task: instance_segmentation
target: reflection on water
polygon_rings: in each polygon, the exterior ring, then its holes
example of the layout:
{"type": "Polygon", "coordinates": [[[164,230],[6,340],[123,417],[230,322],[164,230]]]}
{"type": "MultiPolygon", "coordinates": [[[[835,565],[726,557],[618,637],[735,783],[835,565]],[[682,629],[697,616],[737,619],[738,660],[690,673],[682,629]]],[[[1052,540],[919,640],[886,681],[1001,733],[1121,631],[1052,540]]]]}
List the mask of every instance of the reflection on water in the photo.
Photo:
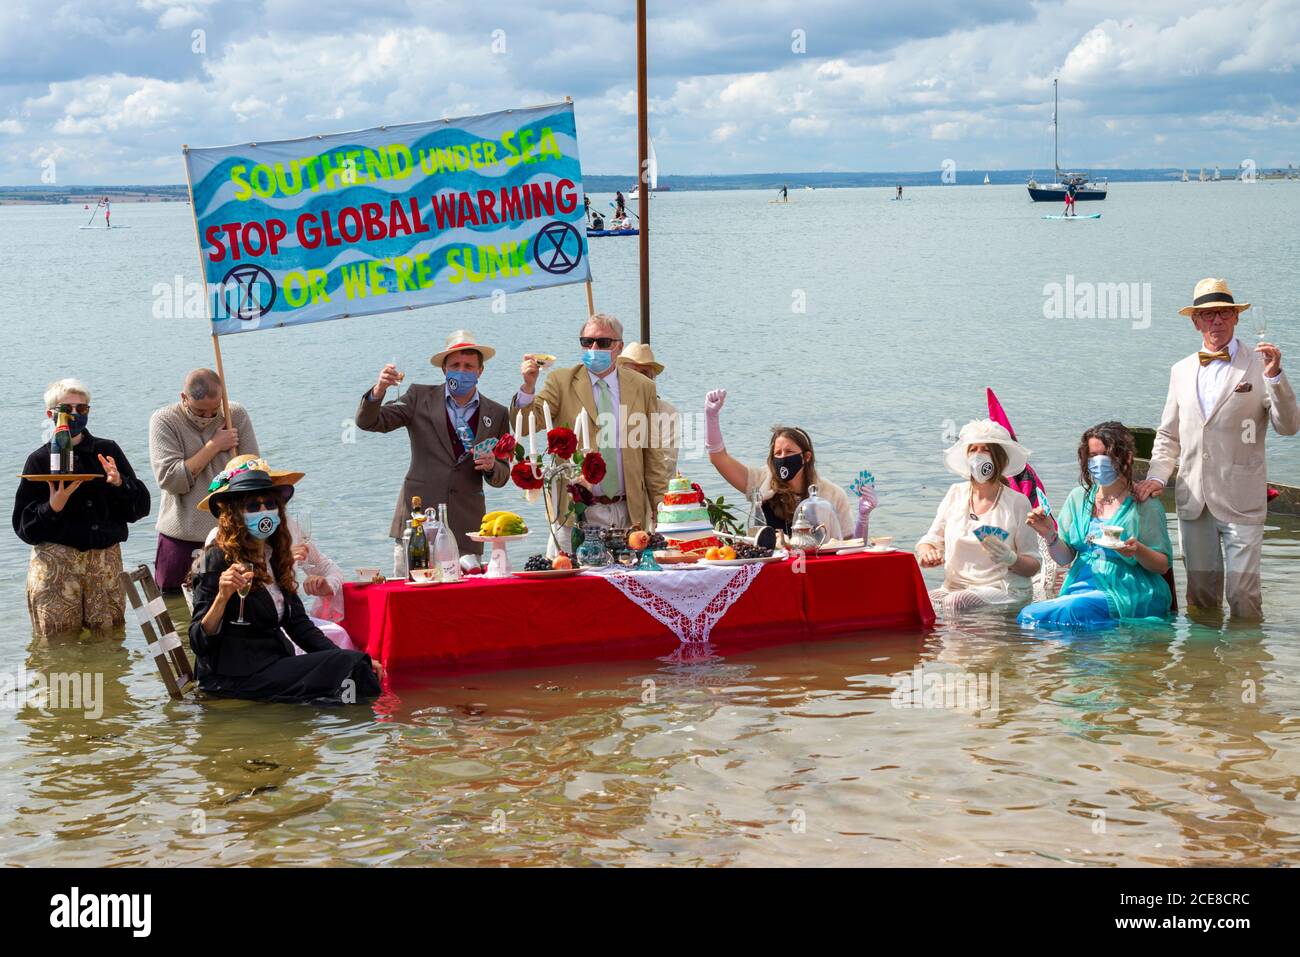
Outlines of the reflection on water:
{"type": "Polygon", "coordinates": [[[1171,627],[1122,629],[1085,639],[1044,639],[1019,632],[1006,614],[988,613],[922,634],[890,633],[696,660],[597,665],[431,679],[365,707],[328,709],[219,700],[170,701],[138,640],[32,644],[26,667],[43,673],[89,671],[104,674],[103,717],[28,707],[8,720],[1,829],[7,863],[26,864],[431,864],[989,864],[1136,865],[1297,862],[1296,652],[1292,631],[1178,622],[1171,627]],[[993,708],[897,707],[899,679],[915,673],[997,676],[993,708]]]}

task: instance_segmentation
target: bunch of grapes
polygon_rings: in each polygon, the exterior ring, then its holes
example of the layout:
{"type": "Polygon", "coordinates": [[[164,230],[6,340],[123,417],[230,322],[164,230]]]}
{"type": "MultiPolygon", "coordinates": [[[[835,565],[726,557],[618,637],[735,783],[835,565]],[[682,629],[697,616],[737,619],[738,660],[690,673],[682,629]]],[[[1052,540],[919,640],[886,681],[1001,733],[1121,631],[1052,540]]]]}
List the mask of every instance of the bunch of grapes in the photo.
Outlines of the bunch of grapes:
{"type": "Polygon", "coordinates": [[[525,571],[532,571],[549,570],[552,566],[551,560],[542,554],[536,554],[529,557],[526,562],[525,567],[525,571]]]}
{"type": "Polygon", "coordinates": [[[648,548],[653,551],[662,550],[667,549],[667,540],[662,534],[655,532],[651,534],[648,548]]]}
{"type": "Polygon", "coordinates": [[[733,545],[737,558],[762,558],[771,556],[773,552],[771,548],[766,548],[745,542],[740,542],[733,545]]]}

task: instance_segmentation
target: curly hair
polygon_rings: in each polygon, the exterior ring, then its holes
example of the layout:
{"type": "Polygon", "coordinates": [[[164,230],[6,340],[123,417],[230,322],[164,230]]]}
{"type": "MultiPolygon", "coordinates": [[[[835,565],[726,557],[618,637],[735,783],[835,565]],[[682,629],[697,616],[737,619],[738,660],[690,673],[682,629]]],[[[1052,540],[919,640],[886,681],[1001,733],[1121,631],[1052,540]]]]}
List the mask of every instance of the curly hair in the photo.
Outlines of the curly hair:
{"type": "Polygon", "coordinates": [[[811,439],[803,429],[777,426],[772,431],[767,462],[774,492],[771,502],[773,513],[784,523],[791,522],[801,498],[788,481],[780,479],[775,461],[774,449],[777,439],[783,437],[794,443],[807,458],[800,473],[804,476],[804,491],[818,482],[815,464],[815,456],[811,439]]]}
{"type": "Polygon", "coordinates": [[[1119,474],[1131,485],[1133,481],[1133,461],[1135,454],[1135,442],[1133,434],[1128,428],[1118,421],[1107,421],[1091,427],[1083,433],[1078,449],[1078,456],[1080,468],[1080,480],[1085,490],[1090,489],[1095,484],[1088,469],[1088,461],[1091,456],[1089,448],[1090,440],[1095,438],[1102,442],[1106,454],[1111,457],[1119,474]]]}
{"type": "MultiPolygon", "coordinates": [[[[297,592],[297,586],[292,549],[292,538],[288,528],[283,499],[278,506],[280,524],[264,545],[260,553],[254,549],[255,540],[243,522],[243,504],[246,496],[224,497],[217,509],[217,534],[215,543],[228,563],[243,562],[256,570],[257,581],[266,584],[274,582],[287,594],[297,592]],[[265,559],[265,546],[270,546],[271,554],[269,569],[265,559]]],[[[248,493],[261,496],[261,492],[248,493]]]]}

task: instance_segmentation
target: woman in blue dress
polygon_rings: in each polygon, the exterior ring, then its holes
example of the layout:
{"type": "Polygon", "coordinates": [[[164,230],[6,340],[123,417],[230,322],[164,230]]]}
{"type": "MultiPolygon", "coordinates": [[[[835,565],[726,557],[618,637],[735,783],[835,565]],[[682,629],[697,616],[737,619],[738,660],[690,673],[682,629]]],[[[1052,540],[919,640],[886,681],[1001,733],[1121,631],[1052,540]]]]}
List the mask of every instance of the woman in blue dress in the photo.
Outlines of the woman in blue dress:
{"type": "Polygon", "coordinates": [[[1164,576],[1173,559],[1163,506],[1157,497],[1140,503],[1132,496],[1133,435],[1123,424],[1111,421],[1090,428],[1083,434],[1078,452],[1082,484],[1071,491],[1059,515],[1059,529],[1041,507],[1031,511],[1027,522],[1045,541],[1055,562],[1070,569],[1058,598],[1031,604],[1022,610],[1017,620],[1023,627],[1053,629],[1096,629],[1111,626],[1122,620],[1164,621],[1170,616],[1172,597],[1164,576]]]}

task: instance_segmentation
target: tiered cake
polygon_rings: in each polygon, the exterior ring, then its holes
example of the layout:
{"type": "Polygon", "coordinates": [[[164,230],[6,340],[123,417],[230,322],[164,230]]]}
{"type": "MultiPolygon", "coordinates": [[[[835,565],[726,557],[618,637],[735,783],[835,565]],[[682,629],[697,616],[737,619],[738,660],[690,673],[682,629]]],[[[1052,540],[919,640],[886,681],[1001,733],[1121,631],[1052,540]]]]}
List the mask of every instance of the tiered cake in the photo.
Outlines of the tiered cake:
{"type": "Polygon", "coordinates": [[[669,547],[687,551],[699,550],[719,544],[708,516],[708,510],[702,493],[694,489],[689,479],[678,473],[670,482],[662,503],[657,508],[656,530],[666,538],[669,547]]]}

